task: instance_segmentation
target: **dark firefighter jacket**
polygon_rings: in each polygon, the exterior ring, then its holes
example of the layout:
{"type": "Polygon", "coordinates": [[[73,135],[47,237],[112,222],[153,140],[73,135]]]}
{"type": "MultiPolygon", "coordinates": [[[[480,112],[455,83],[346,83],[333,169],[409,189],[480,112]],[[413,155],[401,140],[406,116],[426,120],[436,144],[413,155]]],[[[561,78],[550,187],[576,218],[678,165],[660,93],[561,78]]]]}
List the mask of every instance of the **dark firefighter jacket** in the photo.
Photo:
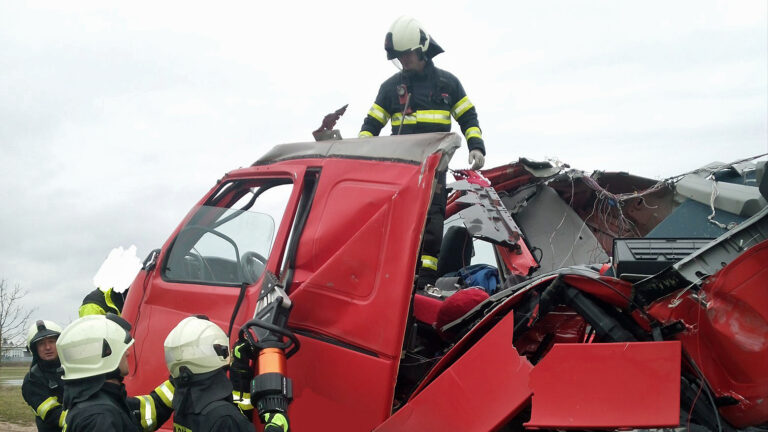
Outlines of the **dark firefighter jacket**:
{"type": "Polygon", "coordinates": [[[130,409],[139,422],[144,432],[150,432],[156,430],[168,420],[173,414],[172,402],[174,394],[174,388],[170,381],[167,380],[147,395],[143,395],[134,397],[128,397],[126,401],[130,409]]]}
{"type": "Polygon", "coordinates": [[[97,288],[86,295],[78,312],[80,317],[91,315],[106,315],[109,311],[121,317],[122,308],[124,304],[124,294],[114,292],[111,288],[104,292],[97,288]]]}
{"type": "Polygon", "coordinates": [[[64,407],[68,409],[65,427],[66,432],[98,432],[103,431],[126,432],[138,432],[142,431],[138,421],[133,415],[126,401],[127,397],[124,385],[105,381],[103,374],[102,376],[67,382],[64,398],[64,407]]]}
{"type": "Polygon", "coordinates": [[[223,367],[214,371],[203,374],[188,375],[173,379],[175,390],[173,401],[174,415],[174,432],[253,432],[255,429],[253,425],[237,407],[232,403],[232,386],[223,367]]]}
{"type": "Polygon", "coordinates": [[[66,414],[62,406],[63,396],[63,381],[60,373],[56,371],[60,366],[59,360],[51,361],[37,360],[24,378],[22,386],[22,395],[26,403],[32,407],[36,414],[35,419],[38,431],[45,432],[60,431],[64,424],[64,418],[66,414]]]}
{"type": "MultiPolygon", "coordinates": [[[[174,389],[170,381],[167,380],[147,395],[125,398],[125,403],[136,421],[140,425],[143,432],[151,432],[156,430],[172,416],[172,402],[174,389]]],[[[73,395],[69,397],[73,400],[78,399],[82,399],[86,393],[93,390],[98,384],[85,385],[86,389],[82,389],[83,385],[79,385],[79,397],[73,395]]],[[[95,379],[96,383],[101,380],[95,379]]],[[[73,430],[69,427],[68,431],[73,430]]],[[[77,384],[74,389],[78,388],[77,384]]],[[[63,415],[66,415],[66,410],[63,415]]]]}
{"type": "Polygon", "coordinates": [[[448,132],[451,128],[451,116],[458,122],[470,150],[478,149],[485,155],[484,144],[475,107],[468,98],[459,80],[451,73],[438,68],[429,60],[421,74],[405,70],[392,76],[381,85],[375,101],[364,120],[359,137],[378,136],[382,128],[391,120],[392,135],[434,132],[448,132]],[[410,96],[407,110],[403,117],[408,93],[410,96]]]}

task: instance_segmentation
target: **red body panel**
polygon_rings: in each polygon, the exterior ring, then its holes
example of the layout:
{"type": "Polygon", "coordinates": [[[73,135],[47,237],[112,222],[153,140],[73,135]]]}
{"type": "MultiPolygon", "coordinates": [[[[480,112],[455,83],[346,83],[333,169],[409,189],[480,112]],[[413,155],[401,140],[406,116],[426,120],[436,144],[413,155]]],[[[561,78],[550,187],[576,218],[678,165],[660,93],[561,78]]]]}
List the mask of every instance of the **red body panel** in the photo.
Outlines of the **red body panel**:
{"type": "Polygon", "coordinates": [[[719,408],[720,412],[731,424],[740,427],[768,422],[768,294],[768,242],[763,242],[749,249],[709,279],[702,289],[706,296],[704,307],[689,292],[676,307],[670,307],[670,298],[656,304],[649,312],[664,322],[683,320],[688,330],[678,336],[685,349],[704,374],[717,397],[730,395],[739,404],[719,408]]]}
{"type": "Polygon", "coordinates": [[[531,422],[526,423],[526,427],[568,429],[597,428],[670,427],[679,425],[680,371],[681,352],[679,341],[664,342],[586,344],[556,344],[532,371],[530,384],[533,394],[531,422]]]}
{"type": "Polygon", "coordinates": [[[335,430],[333,426],[342,422],[347,430],[371,430],[385,420],[391,414],[393,379],[393,360],[373,357],[368,354],[352,351],[348,348],[342,347],[300,336],[301,348],[296,355],[290,358],[288,364],[288,373],[293,382],[294,400],[290,406],[291,431],[310,431],[335,430]]]}
{"type": "MultiPolygon", "coordinates": [[[[297,355],[289,359],[287,367],[297,393],[289,414],[295,430],[311,430],[319,423],[332,424],[338,420],[338,413],[344,412],[344,424],[351,430],[371,430],[390,414],[399,359],[406,325],[417,254],[432,188],[433,175],[424,175],[424,169],[433,173],[441,156],[435,153],[422,164],[390,162],[381,170],[382,162],[347,159],[305,159],[243,169],[229,174],[225,179],[265,175],[278,177],[288,175],[294,180],[294,188],[267,264],[267,269],[277,274],[297,205],[306,167],[319,167],[322,172],[296,257],[293,283],[288,291],[294,304],[289,327],[301,332],[302,347],[297,355]],[[359,391],[351,391],[353,382],[360,383],[359,391]]],[[[133,372],[125,381],[129,394],[146,394],[168,377],[163,356],[163,341],[170,330],[182,319],[190,314],[203,313],[226,331],[239,292],[238,288],[165,282],[161,279],[159,267],[147,276],[143,271],[135,282],[123,314],[134,325],[134,335],[137,341],[131,354],[133,372]],[[135,359],[140,361],[141,374],[136,374],[135,359]]],[[[260,288],[258,282],[248,287],[233,328],[238,329],[253,313],[260,288]]],[[[191,212],[164,246],[157,262],[162,262],[172,240],[190,217],[191,212]]],[[[216,191],[215,186],[200,204],[216,191]]]]}
{"type": "Polygon", "coordinates": [[[504,262],[511,273],[522,276],[530,276],[539,266],[532,254],[530,252],[525,242],[521,240],[517,243],[520,249],[516,251],[510,251],[509,249],[497,246],[496,248],[503,262],[504,262]]]}
{"type": "Polygon", "coordinates": [[[499,426],[526,405],[531,393],[528,387],[528,379],[532,366],[524,357],[519,356],[511,342],[514,324],[511,313],[503,319],[483,338],[417,395],[378,428],[376,432],[401,431],[490,431],[499,426]]]}
{"type": "Polygon", "coordinates": [[[388,357],[399,358],[418,249],[426,211],[413,213],[412,204],[429,202],[432,179],[426,176],[419,182],[420,166],[403,164],[376,171],[378,162],[340,160],[324,166],[313,209],[307,222],[296,259],[296,274],[290,291],[295,307],[291,314],[291,325],[320,333],[388,357]],[[370,172],[379,172],[375,178],[370,172]]]}
{"type": "MultiPolygon", "coordinates": [[[[335,161],[324,166],[313,209],[304,231],[296,262],[296,275],[290,293],[294,306],[289,325],[353,346],[341,347],[323,342],[305,343],[297,355],[289,360],[288,370],[296,388],[310,397],[297,397],[289,412],[297,430],[311,430],[318,424],[333,424],[339,421],[339,413],[343,413],[345,429],[354,430],[370,430],[386,418],[391,411],[398,364],[404,336],[417,253],[431,191],[432,176],[419,177],[421,167],[407,164],[391,165],[388,170],[376,170],[377,162],[353,161],[335,161]],[[413,206],[422,203],[423,211],[413,212],[413,206]],[[353,347],[365,350],[367,354],[354,351],[353,347]]],[[[430,159],[430,164],[436,164],[437,159],[430,159]]]]}
{"type": "MultiPolygon", "coordinates": [[[[183,319],[194,314],[204,314],[223,329],[227,329],[239,292],[239,288],[166,282],[161,277],[159,268],[175,236],[193,214],[194,210],[188,214],[163,247],[156,268],[149,272],[141,271],[131,287],[131,293],[126,300],[122,315],[133,325],[133,335],[137,341],[129,352],[131,372],[124,380],[129,394],[146,394],[168,378],[169,373],[164,362],[163,343],[170,330],[183,319]]],[[[305,168],[299,165],[284,164],[280,167],[269,170],[263,167],[257,167],[234,171],[228,174],[229,179],[271,177],[296,179],[296,186],[286,209],[288,216],[294,213],[305,168]]],[[[236,323],[245,323],[254,309],[259,289],[257,283],[247,289],[236,323]]],[[[286,239],[290,224],[284,223],[277,228],[276,239],[286,239]]],[[[278,267],[280,253],[274,253],[267,265],[272,270],[278,267]]],[[[278,240],[272,247],[279,252],[286,243],[278,240]]],[[[202,204],[218,187],[218,183],[198,204],[202,204]]]]}

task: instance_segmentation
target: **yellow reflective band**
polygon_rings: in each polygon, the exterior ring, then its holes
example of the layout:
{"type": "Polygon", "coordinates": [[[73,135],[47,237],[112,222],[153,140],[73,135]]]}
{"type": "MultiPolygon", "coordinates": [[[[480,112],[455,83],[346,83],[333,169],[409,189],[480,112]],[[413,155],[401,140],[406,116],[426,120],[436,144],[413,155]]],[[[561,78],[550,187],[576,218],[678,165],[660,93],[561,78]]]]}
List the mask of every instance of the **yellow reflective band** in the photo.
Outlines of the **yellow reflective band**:
{"type": "Polygon", "coordinates": [[[178,424],[175,423],[173,424],[174,428],[174,432],[192,432],[192,430],[178,424]]]}
{"type": "Polygon", "coordinates": [[[78,311],[79,317],[82,317],[90,315],[106,315],[106,311],[98,305],[92,303],[88,303],[80,307],[78,311]]]}
{"type": "Polygon", "coordinates": [[[272,414],[264,414],[264,424],[271,424],[282,428],[284,432],[288,432],[288,422],[284,415],[280,413],[276,413],[272,414]]]}
{"type": "Polygon", "coordinates": [[[358,136],[359,138],[363,138],[372,137],[373,135],[371,132],[362,130],[364,131],[360,131],[358,136]]]}
{"type": "Polygon", "coordinates": [[[61,428],[65,428],[66,426],[66,424],[65,419],[68,412],[67,410],[62,410],[58,422],[58,426],[61,428]]]}
{"type": "MultiPolygon", "coordinates": [[[[405,116],[405,120],[404,124],[429,123],[447,124],[450,125],[451,121],[450,112],[443,110],[421,110],[405,116]]],[[[392,126],[399,126],[402,122],[402,113],[395,113],[392,117],[392,126]]]]}
{"type": "Polygon", "coordinates": [[[465,97],[455,104],[451,110],[453,117],[457,120],[468,110],[474,106],[466,95],[465,97]]]}
{"type": "Polygon", "coordinates": [[[473,137],[482,139],[482,135],[481,131],[479,127],[469,127],[465,132],[465,137],[467,141],[471,138],[473,138],[473,137]]]}
{"type": "MultiPolygon", "coordinates": [[[[394,126],[398,126],[402,123],[403,123],[402,119],[403,117],[401,113],[395,113],[392,117],[392,125],[394,126]]],[[[409,114],[404,117],[406,118],[405,119],[404,124],[416,124],[417,122],[417,118],[414,114],[409,114]]]]}
{"type": "Polygon", "coordinates": [[[137,396],[137,399],[139,399],[140,405],[141,426],[144,431],[149,432],[153,430],[156,423],[156,411],[153,397],[147,396],[137,396]]]}
{"type": "Polygon", "coordinates": [[[417,119],[417,121],[423,123],[429,123],[450,124],[451,120],[450,113],[444,110],[420,110],[415,112],[417,119]]]}
{"type": "Polygon", "coordinates": [[[390,117],[386,110],[374,103],[368,113],[372,117],[382,123],[382,125],[386,125],[386,124],[390,117]]]}
{"type": "Polygon", "coordinates": [[[437,258],[427,255],[422,255],[421,257],[422,267],[428,268],[433,270],[437,270],[437,258]]]}
{"type": "Polygon", "coordinates": [[[115,310],[117,315],[121,317],[121,312],[119,308],[115,305],[111,297],[112,293],[113,293],[112,288],[109,288],[107,292],[104,293],[105,299],[107,306],[115,310]]]}
{"type": "Polygon", "coordinates": [[[51,396],[41,403],[36,410],[37,416],[44,420],[48,412],[53,408],[60,405],[56,396],[51,396]]]}
{"type": "Polygon", "coordinates": [[[161,400],[162,400],[163,404],[170,408],[172,407],[172,402],[175,390],[174,387],[168,379],[164,383],[159,386],[154,390],[161,400]]]}

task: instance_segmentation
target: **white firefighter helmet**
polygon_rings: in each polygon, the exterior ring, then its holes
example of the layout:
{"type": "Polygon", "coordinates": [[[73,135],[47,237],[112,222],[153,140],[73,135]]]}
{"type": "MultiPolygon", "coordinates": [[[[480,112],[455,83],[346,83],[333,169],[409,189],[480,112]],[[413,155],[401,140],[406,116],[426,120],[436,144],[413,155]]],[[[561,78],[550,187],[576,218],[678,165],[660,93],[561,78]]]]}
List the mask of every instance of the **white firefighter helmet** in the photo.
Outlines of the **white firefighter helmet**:
{"type": "Polygon", "coordinates": [[[52,321],[46,320],[38,320],[32,324],[28,331],[26,340],[28,349],[34,354],[33,344],[47,337],[55,336],[58,337],[61,333],[62,329],[59,325],[52,321]]]}
{"type": "Polygon", "coordinates": [[[208,320],[193,316],[184,319],[169,333],[164,343],[165,359],[167,367],[174,379],[181,374],[182,367],[194,374],[200,374],[210,372],[229,364],[228,337],[220,327],[208,320]]]}
{"type": "Polygon", "coordinates": [[[57,348],[61,364],[64,370],[63,380],[70,380],[91,377],[110,373],[118,369],[122,358],[128,349],[134,342],[130,334],[130,324],[116,315],[109,313],[105,315],[89,315],[78,319],[66,327],[57,340],[57,348]]]}
{"type": "Polygon", "coordinates": [[[387,52],[387,59],[392,60],[410,51],[414,51],[418,54],[420,58],[431,58],[438,54],[443,52],[443,49],[435,42],[418,21],[411,17],[407,16],[401,16],[392,24],[385,38],[385,49],[387,52]]]}

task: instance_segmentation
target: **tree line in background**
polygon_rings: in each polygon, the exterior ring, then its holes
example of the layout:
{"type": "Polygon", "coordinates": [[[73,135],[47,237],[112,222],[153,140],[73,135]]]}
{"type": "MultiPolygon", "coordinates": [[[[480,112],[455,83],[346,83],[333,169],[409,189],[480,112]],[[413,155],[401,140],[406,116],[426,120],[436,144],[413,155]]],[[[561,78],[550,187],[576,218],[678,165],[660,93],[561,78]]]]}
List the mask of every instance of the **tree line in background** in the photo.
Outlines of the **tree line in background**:
{"type": "MultiPolygon", "coordinates": [[[[22,289],[18,283],[12,286],[4,279],[0,279],[0,341],[4,347],[7,341],[16,341],[22,338],[27,328],[27,324],[31,315],[34,310],[26,310],[21,303],[22,299],[26,296],[27,292],[22,289]]],[[[3,361],[3,355],[0,355],[0,365],[3,361]]]]}

